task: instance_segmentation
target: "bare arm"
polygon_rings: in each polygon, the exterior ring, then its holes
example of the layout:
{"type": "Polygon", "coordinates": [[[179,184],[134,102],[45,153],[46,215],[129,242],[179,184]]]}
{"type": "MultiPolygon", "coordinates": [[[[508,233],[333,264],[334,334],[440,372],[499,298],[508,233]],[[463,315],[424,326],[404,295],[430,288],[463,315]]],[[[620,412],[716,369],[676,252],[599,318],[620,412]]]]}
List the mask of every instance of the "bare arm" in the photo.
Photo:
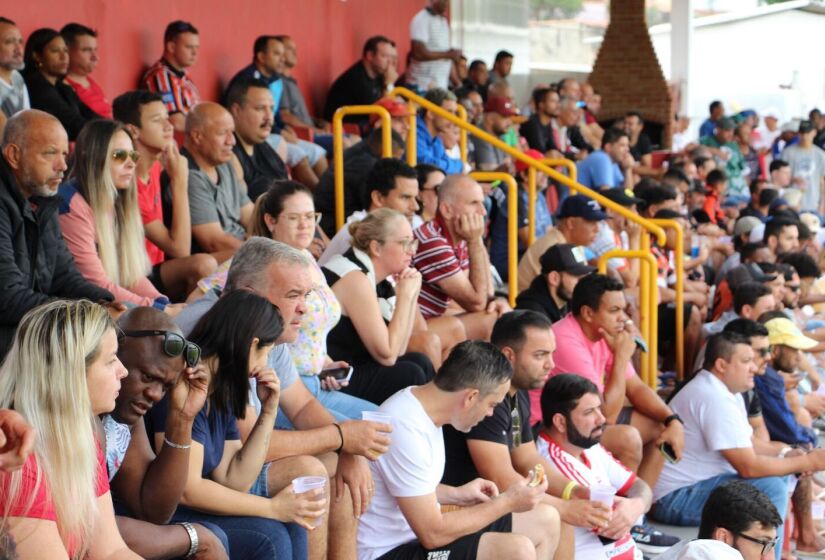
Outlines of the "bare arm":
{"type": "Polygon", "coordinates": [[[161,162],[170,178],[170,188],[172,196],[172,214],[171,229],[167,229],[163,222],[159,220],[145,224],[144,229],[147,238],[161,249],[171,258],[176,258],[189,256],[191,252],[191,224],[188,194],[188,164],[186,158],[179,153],[177,145],[173,140],[162,152],[161,162]]]}
{"type": "Polygon", "coordinates": [[[758,455],[753,448],[738,448],[734,449],[721,450],[722,454],[742,478],[757,478],[769,476],[781,476],[801,472],[812,472],[822,470],[825,466],[825,449],[815,449],[808,454],[796,456],[787,456],[783,458],[762,455],[758,455]]]}
{"type": "Polygon", "coordinates": [[[96,498],[97,507],[100,514],[90,541],[90,549],[87,555],[88,560],[123,560],[140,559],[140,556],[128,549],[120,534],[115,519],[110,491],[96,498]]]}
{"type": "Polygon", "coordinates": [[[414,60],[421,61],[429,61],[445,59],[457,59],[460,55],[460,51],[453,49],[445,51],[430,51],[423,42],[413,40],[411,47],[411,56],[414,60]]]}
{"type": "Polygon", "coordinates": [[[197,242],[206,252],[213,253],[229,250],[234,252],[243,244],[243,240],[235,237],[227,233],[223,230],[218,222],[214,222],[192,226],[192,235],[197,242]]]}

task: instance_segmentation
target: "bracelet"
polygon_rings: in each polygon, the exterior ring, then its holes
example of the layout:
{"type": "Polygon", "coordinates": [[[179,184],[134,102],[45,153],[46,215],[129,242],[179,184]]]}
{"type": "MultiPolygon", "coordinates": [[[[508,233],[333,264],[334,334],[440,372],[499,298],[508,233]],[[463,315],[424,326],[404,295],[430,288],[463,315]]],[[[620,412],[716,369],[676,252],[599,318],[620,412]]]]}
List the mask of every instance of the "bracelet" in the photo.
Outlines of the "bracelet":
{"type": "Polygon", "coordinates": [[[566,501],[570,500],[572,492],[575,488],[580,485],[574,481],[569,481],[565,487],[562,493],[562,499],[566,501]]]}
{"type": "Polygon", "coordinates": [[[341,442],[340,445],[335,451],[336,454],[340,454],[344,446],[344,439],[343,432],[341,427],[338,423],[334,423],[331,425],[335,426],[338,431],[340,438],[341,442]]]}
{"type": "Polygon", "coordinates": [[[667,417],[663,422],[666,427],[673,421],[675,420],[679,421],[684,427],[684,422],[679,415],[674,413],[667,417]]]}
{"type": "Polygon", "coordinates": [[[792,447],[786,446],[781,449],[778,455],[778,458],[785,458],[786,454],[792,451],[792,447]]]}
{"type": "Polygon", "coordinates": [[[171,442],[169,439],[164,436],[164,444],[172,448],[177,449],[186,450],[191,448],[191,443],[186,445],[182,445],[171,442]]]}
{"type": "Polygon", "coordinates": [[[190,522],[180,522],[179,525],[183,527],[187,531],[190,541],[190,545],[189,549],[187,553],[184,557],[186,559],[194,557],[198,550],[199,546],[199,540],[197,532],[193,526],[190,522]]]}

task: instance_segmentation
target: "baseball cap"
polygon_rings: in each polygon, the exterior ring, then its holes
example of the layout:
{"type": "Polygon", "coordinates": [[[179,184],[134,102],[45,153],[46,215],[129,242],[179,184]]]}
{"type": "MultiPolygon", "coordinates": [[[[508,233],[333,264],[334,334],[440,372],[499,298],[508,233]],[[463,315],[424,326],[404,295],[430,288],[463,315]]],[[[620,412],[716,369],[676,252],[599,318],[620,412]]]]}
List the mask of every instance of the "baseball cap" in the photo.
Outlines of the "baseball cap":
{"type": "Polygon", "coordinates": [[[809,230],[813,233],[819,232],[822,228],[821,222],[819,218],[814,213],[807,212],[800,215],[800,221],[807,226],[809,230]]]}
{"type": "Polygon", "coordinates": [[[802,134],[810,132],[815,130],[813,123],[809,120],[801,120],[799,124],[798,132],[802,134]]]}
{"type": "Polygon", "coordinates": [[[583,249],[572,244],[565,244],[552,245],[540,258],[541,270],[541,274],[546,274],[553,271],[562,272],[567,272],[576,276],[583,276],[595,272],[597,268],[587,264],[583,249]]]}
{"type": "Polygon", "coordinates": [[[760,219],[754,216],[744,216],[737,220],[734,227],[733,235],[737,237],[747,233],[749,234],[754,228],[763,223],[760,219]]]}
{"type": "Polygon", "coordinates": [[[558,220],[570,217],[580,217],[589,221],[599,221],[607,219],[607,214],[601,210],[600,205],[595,201],[583,195],[573,195],[566,198],[562,203],[557,216],[558,220]]]}
{"type": "Polygon", "coordinates": [[[762,114],[762,118],[771,118],[777,120],[779,120],[779,112],[776,108],[772,107],[769,108],[765,110],[764,110],[762,114]]]}
{"type": "Polygon", "coordinates": [[[643,199],[634,196],[633,191],[619,187],[620,188],[612,188],[600,192],[604,197],[624,207],[628,207],[643,203],[643,199]]]}
{"type": "Polygon", "coordinates": [[[781,125],[781,132],[797,132],[799,127],[800,121],[797,119],[793,119],[781,125]]]}
{"type": "MultiPolygon", "coordinates": [[[[407,117],[413,114],[412,109],[405,102],[389,97],[383,97],[373,104],[387,109],[391,117],[407,117]]],[[[373,124],[379,120],[379,115],[375,114],[371,114],[369,118],[370,123],[373,124]]]]}
{"type": "Polygon", "coordinates": [[[736,124],[734,120],[729,117],[723,117],[717,122],[716,128],[722,130],[732,130],[736,128],[736,124]]]}
{"type": "Polygon", "coordinates": [[[508,98],[501,96],[490,96],[484,106],[484,112],[494,112],[504,117],[510,117],[518,114],[519,112],[508,98]]]}
{"type": "Polygon", "coordinates": [[[798,350],[808,350],[818,345],[817,341],[803,335],[799,328],[789,319],[785,318],[774,318],[764,324],[769,333],[769,343],[772,345],[785,345],[798,350]]]}
{"type": "MultiPolygon", "coordinates": [[[[535,149],[529,149],[524,152],[524,155],[536,160],[540,161],[544,159],[544,155],[539,151],[535,149]]],[[[515,164],[515,168],[517,172],[521,172],[528,169],[529,165],[520,160],[516,160],[515,164]]]]}

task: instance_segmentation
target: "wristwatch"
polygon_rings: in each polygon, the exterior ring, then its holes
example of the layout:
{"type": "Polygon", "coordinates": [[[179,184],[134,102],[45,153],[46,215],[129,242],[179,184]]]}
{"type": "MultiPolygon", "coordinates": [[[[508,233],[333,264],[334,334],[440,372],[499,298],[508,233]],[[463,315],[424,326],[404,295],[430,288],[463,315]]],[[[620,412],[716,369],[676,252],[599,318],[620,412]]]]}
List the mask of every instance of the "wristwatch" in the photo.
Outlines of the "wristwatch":
{"type": "Polygon", "coordinates": [[[190,540],[190,545],[189,549],[187,553],[184,557],[186,559],[194,557],[198,551],[199,545],[199,538],[197,532],[193,526],[190,522],[183,522],[179,523],[187,532],[190,540]]]}
{"type": "Polygon", "coordinates": [[[678,414],[674,413],[667,417],[663,422],[665,426],[669,426],[670,423],[675,420],[679,421],[684,427],[684,422],[678,414]]]}

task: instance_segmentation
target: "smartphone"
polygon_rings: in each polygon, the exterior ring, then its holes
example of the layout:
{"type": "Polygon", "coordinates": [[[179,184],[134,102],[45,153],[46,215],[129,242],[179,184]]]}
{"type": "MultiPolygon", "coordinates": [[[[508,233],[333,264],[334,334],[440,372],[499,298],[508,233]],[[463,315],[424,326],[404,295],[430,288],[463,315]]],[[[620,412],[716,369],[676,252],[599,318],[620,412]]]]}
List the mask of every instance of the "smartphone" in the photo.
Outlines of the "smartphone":
{"type": "Polygon", "coordinates": [[[323,370],[319,373],[319,379],[322,380],[332,376],[335,379],[340,382],[349,382],[353,372],[352,365],[347,367],[334,368],[323,370]]]}
{"type": "Polygon", "coordinates": [[[674,464],[678,462],[678,460],[675,455],[673,448],[669,443],[663,442],[659,447],[659,449],[662,454],[669,463],[674,464]]]}

